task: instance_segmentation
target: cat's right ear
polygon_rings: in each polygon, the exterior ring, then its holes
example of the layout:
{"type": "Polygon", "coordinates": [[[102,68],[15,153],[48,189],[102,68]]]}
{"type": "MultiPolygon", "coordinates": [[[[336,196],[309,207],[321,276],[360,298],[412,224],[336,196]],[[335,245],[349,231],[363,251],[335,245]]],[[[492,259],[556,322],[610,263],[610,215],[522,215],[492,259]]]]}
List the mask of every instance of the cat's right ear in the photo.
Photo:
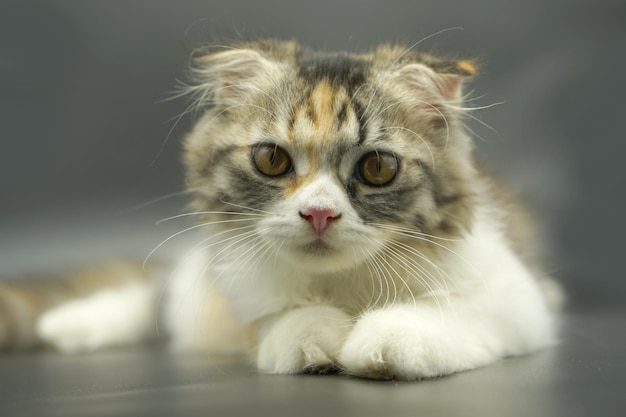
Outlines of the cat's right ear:
{"type": "Polygon", "coordinates": [[[280,77],[281,69],[279,64],[264,57],[257,51],[250,49],[224,48],[219,49],[205,50],[193,53],[192,75],[195,80],[194,92],[201,95],[200,99],[206,103],[217,105],[235,105],[246,101],[249,96],[263,91],[280,77]]]}

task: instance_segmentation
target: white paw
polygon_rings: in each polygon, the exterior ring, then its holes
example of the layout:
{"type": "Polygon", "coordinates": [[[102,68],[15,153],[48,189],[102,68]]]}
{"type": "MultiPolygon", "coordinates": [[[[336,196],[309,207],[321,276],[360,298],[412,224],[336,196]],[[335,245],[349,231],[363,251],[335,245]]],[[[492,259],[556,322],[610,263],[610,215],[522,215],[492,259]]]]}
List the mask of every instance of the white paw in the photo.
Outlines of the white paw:
{"type": "Polygon", "coordinates": [[[350,317],[344,312],[334,307],[320,306],[302,308],[288,312],[274,322],[260,342],[257,358],[257,365],[260,370],[272,373],[283,373],[322,372],[333,369],[336,365],[339,352],[347,334],[350,330],[352,325],[350,317]]]}
{"type": "Polygon", "coordinates": [[[80,301],[68,303],[44,313],[37,322],[36,329],[38,335],[43,342],[63,352],[69,353],[73,353],[96,350],[104,345],[108,337],[106,329],[102,328],[84,303],[80,301]]]}
{"type": "Polygon", "coordinates": [[[413,380],[441,376],[478,367],[495,360],[497,356],[492,352],[487,343],[476,343],[475,337],[468,337],[467,330],[459,331],[458,326],[445,323],[433,316],[420,320],[419,316],[402,312],[385,310],[369,313],[358,321],[343,347],[340,356],[340,363],[347,372],[354,375],[380,379],[390,379],[413,380]]]}
{"type": "Polygon", "coordinates": [[[36,330],[39,337],[43,342],[63,352],[72,353],[91,351],[106,347],[136,342],[145,338],[148,332],[152,310],[151,295],[145,288],[139,285],[130,285],[124,288],[97,293],[89,297],[65,303],[42,314],[36,325],[36,330]]]}

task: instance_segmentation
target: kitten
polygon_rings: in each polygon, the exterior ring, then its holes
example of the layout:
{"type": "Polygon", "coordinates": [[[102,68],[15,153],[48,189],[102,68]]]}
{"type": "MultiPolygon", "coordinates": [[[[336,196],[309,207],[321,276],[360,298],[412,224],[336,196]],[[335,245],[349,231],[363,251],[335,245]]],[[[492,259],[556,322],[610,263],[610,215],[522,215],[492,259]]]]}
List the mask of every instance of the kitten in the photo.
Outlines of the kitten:
{"type": "MultiPolygon", "coordinates": [[[[128,266],[117,266],[118,285],[79,293],[80,297],[64,302],[36,302],[47,295],[8,283],[0,291],[0,339],[7,345],[50,344],[63,351],[89,350],[144,339],[152,326],[160,286],[167,289],[163,318],[174,347],[240,351],[247,343],[259,369],[271,373],[323,372],[334,368],[358,376],[412,380],[445,375],[486,365],[506,356],[534,351],[554,343],[560,291],[530,259],[532,246],[524,236],[529,226],[507,191],[480,169],[472,153],[472,142],[463,126],[468,110],[463,103],[463,83],[477,72],[472,60],[449,60],[397,46],[384,45],[366,54],[313,52],[292,41],[263,40],[202,49],[194,57],[195,84],[190,89],[196,107],[204,112],[185,140],[184,160],[194,213],[208,237],[189,252],[167,282],[140,278],[145,274],[128,266]]],[[[69,287],[83,278],[68,279],[69,287]]]]}

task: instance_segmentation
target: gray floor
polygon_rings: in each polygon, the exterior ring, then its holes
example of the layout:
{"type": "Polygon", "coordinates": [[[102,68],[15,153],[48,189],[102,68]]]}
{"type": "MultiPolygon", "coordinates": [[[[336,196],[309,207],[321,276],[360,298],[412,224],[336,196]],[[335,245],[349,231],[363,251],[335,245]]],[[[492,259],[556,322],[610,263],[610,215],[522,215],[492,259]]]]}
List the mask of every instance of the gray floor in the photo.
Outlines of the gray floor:
{"type": "Polygon", "coordinates": [[[17,354],[0,357],[0,416],[215,416],[219,415],[302,416],[338,415],[345,416],[547,416],[623,416],[626,405],[626,335],[625,328],[626,310],[602,313],[568,314],[564,320],[562,343],[557,347],[524,357],[508,359],[489,367],[440,379],[410,383],[380,382],[337,376],[276,376],[259,374],[241,360],[206,356],[199,354],[173,354],[158,346],[117,350],[82,356],[65,356],[52,353],[17,354]]]}

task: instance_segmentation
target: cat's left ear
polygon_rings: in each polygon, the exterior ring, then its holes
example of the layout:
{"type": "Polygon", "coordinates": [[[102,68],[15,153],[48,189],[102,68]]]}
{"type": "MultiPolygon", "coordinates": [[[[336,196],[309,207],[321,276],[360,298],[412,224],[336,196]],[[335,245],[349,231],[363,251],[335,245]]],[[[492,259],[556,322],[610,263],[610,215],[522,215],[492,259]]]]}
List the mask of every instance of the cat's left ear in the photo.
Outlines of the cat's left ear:
{"type": "Polygon", "coordinates": [[[411,63],[404,66],[398,70],[397,75],[398,80],[416,97],[425,96],[436,105],[450,103],[459,104],[463,96],[463,83],[477,73],[477,65],[474,61],[468,60],[458,60],[460,61],[443,62],[439,62],[435,64],[427,65],[423,63],[411,63]]]}
{"type": "Polygon", "coordinates": [[[193,58],[194,62],[193,71],[197,85],[193,88],[202,94],[204,100],[219,105],[235,105],[244,101],[253,94],[258,94],[274,83],[281,73],[281,66],[276,62],[263,56],[259,51],[247,48],[225,48],[206,52],[194,54],[193,58]]]}

